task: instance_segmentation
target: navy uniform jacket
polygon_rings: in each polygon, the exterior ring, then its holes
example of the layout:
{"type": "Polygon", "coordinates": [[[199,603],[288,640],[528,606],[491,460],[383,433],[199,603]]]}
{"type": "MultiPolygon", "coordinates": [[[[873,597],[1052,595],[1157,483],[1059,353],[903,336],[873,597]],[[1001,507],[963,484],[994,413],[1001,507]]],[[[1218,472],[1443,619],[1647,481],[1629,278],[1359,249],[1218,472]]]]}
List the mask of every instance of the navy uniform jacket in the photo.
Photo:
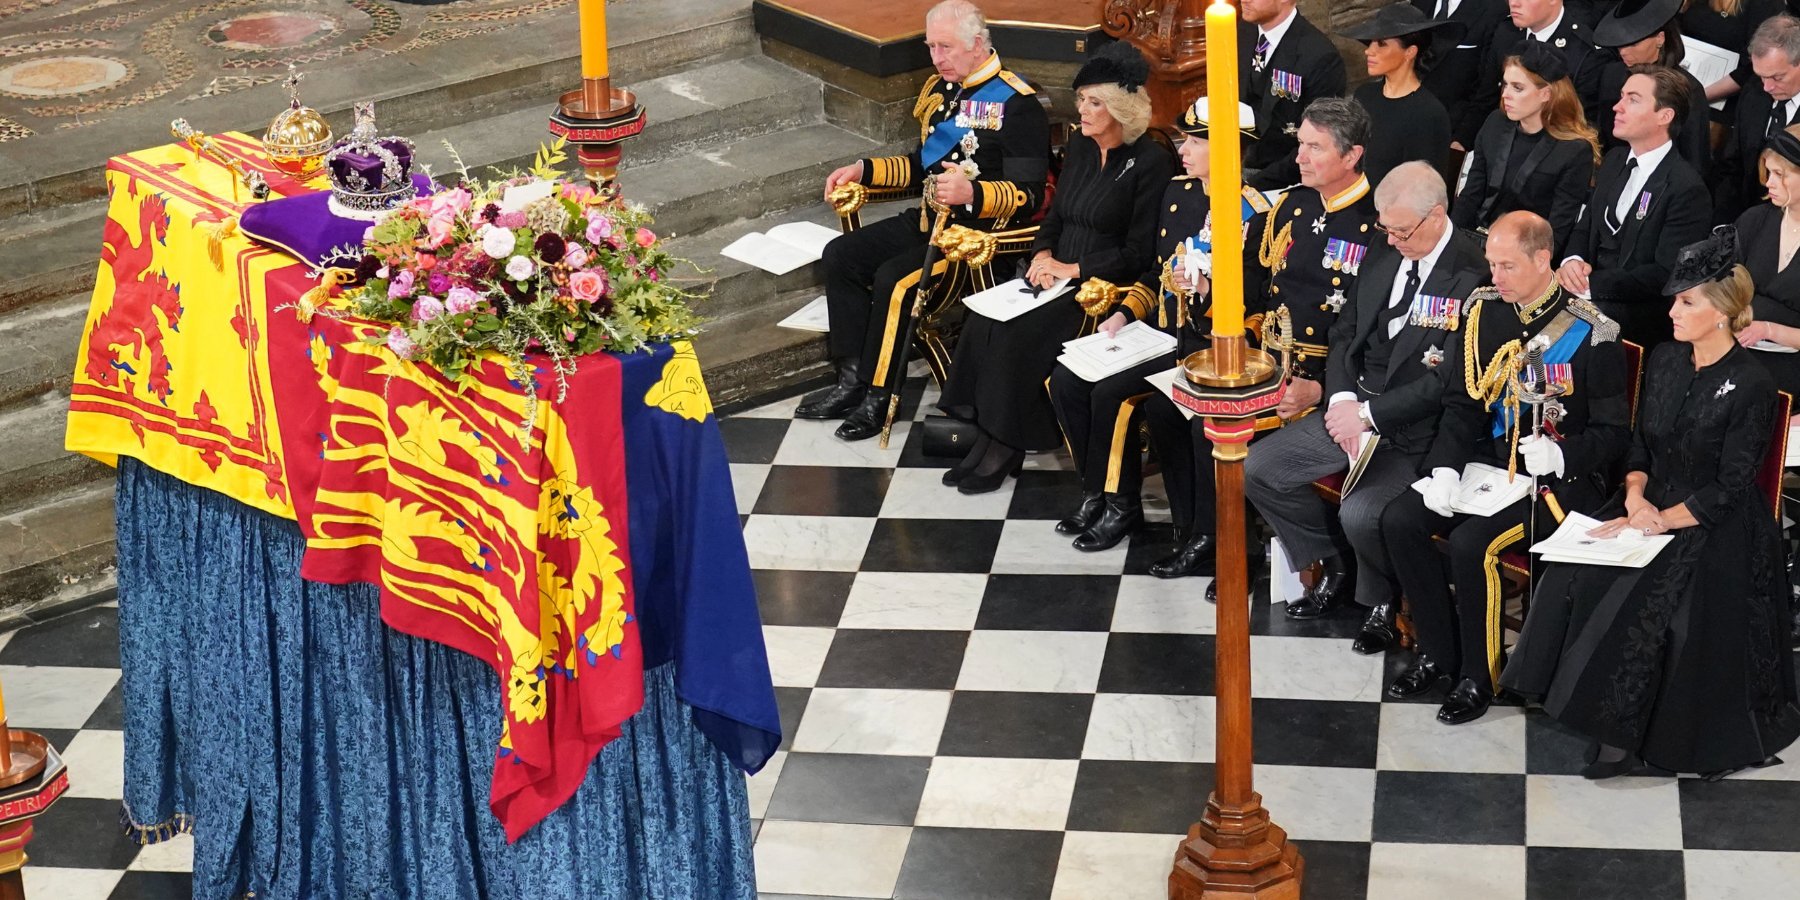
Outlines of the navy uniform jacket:
{"type": "Polygon", "coordinates": [[[1258,138],[1246,146],[1242,160],[1248,184],[1267,191],[1298,182],[1299,173],[1296,162],[1297,129],[1306,105],[1316,98],[1345,96],[1347,83],[1344,61],[1333,42],[1297,11],[1291,24],[1260,73],[1253,68],[1254,49],[1260,35],[1257,26],[1245,22],[1239,25],[1239,88],[1242,101],[1254,108],[1258,138]]]}
{"type": "Polygon", "coordinates": [[[1376,217],[1372,190],[1365,176],[1334,197],[1324,199],[1317,190],[1297,186],[1287,191],[1268,213],[1256,216],[1246,230],[1245,292],[1247,312],[1269,312],[1283,305],[1289,308],[1296,345],[1291,367],[1296,376],[1323,382],[1328,337],[1340,311],[1348,301],[1372,246],[1385,240],[1373,227],[1376,217]]]}

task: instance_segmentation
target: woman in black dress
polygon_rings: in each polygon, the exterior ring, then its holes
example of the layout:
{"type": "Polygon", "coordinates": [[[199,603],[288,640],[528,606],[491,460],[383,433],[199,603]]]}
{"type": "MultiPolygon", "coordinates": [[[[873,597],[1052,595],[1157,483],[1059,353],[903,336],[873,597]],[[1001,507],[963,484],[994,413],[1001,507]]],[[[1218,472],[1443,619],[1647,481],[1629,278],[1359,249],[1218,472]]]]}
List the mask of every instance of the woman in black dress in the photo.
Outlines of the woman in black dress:
{"type": "Polygon", "coordinates": [[[1410,4],[1403,2],[1379,9],[1371,18],[1343,34],[1364,44],[1366,65],[1370,80],[1356,89],[1354,97],[1370,115],[1372,127],[1362,164],[1371,185],[1376,185],[1391,169],[1407,161],[1422,160],[1449,177],[1448,166],[1452,136],[1449,114],[1438,97],[1422,88],[1421,75],[1440,56],[1435,47],[1461,26],[1446,20],[1434,20],[1410,4]]]}
{"type": "MultiPolygon", "coordinates": [[[[1065,277],[1077,283],[1093,278],[1120,283],[1134,279],[1155,260],[1157,205],[1175,167],[1169,151],[1147,134],[1151,103],[1142,88],[1149,66],[1135,48],[1123,41],[1110,44],[1080,69],[1075,80],[1081,133],[1071,136],[1051,208],[1040,227],[1025,280],[1044,288],[1065,277]]],[[[1019,468],[1025,452],[1051,450],[1062,444],[1062,435],[1045,386],[1065,341],[1076,337],[1085,314],[1073,291],[1009,321],[999,322],[970,312],[958,342],[939,406],[947,414],[976,424],[980,432],[968,455],[943,477],[967,495],[994,491],[1019,468]]]]}
{"type": "Polygon", "coordinates": [[[1538,42],[1526,42],[1520,53],[1505,60],[1500,110],[1490,114],[1477,136],[1467,178],[1450,211],[1457,227],[1483,232],[1499,216],[1515,210],[1529,210],[1551,222],[1555,243],[1552,259],[1558,259],[1591,192],[1592,175],[1600,159],[1596,134],[1586,120],[1562,55],[1538,42]]]}
{"type": "Polygon", "coordinates": [[[1670,772],[1698,772],[1714,777],[1765,764],[1800,733],[1800,709],[1784,621],[1786,581],[1776,520],[1757,479],[1775,424],[1776,389],[1765,369],[1732,338],[1749,320],[1752,289],[1749,273],[1736,263],[1732,230],[1724,227],[1709,239],[1683,249],[1664,292],[1676,295],[1670,312],[1676,339],[1653,350],[1623,490],[1598,516],[1607,520],[1593,535],[1607,538],[1632,528],[1647,536],[1670,534],[1674,538],[1644,569],[1552,563],[1544,574],[1501,686],[1542,703],[1546,713],[1594,740],[1585,778],[1625,775],[1640,761],[1670,772]]]}
{"type": "MultiPolygon", "coordinates": [[[[1756,285],[1752,309],[1754,321],[1737,335],[1740,343],[1751,347],[1765,340],[1800,350],[1800,267],[1792,264],[1800,244],[1800,126],[1792,126],[1769,139],[1762,156],[1769,201],[1746,210],[1735,223],[1740,239],[1738,261],[1748,269],[1756,285]]],[[[1778,389],[1800,398],[1800,353],[1758,352],[1754,356],[1769,369],[1778,389]]]]}

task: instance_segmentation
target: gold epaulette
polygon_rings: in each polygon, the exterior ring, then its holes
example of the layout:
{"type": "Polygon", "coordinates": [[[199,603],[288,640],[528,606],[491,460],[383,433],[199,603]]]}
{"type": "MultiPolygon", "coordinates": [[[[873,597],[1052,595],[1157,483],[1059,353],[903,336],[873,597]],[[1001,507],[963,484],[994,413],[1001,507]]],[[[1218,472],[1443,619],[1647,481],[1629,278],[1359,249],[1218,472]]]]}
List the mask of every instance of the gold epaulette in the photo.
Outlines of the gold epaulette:
{"type": "Polygon", "coordinates": [[[1002,69],[997,76],[1022,95],[1032,95],[1036,91],[1026,81],[1008,70],[1002,69]]]}
{"type": "Polygon", "coordinates": [[[1591,301],[1579,298],[1571,298],[1565,307],[1591,326],[1589,344],[1593,346],[1617,340],[1620,333],[1619,325],[1595,306],[1591,301]]]}
{"type": "Polygon", "coordinates": [[[1249,186],[1243,186],[1242,191],[1242,196],[1249,204],[1254,214],[1268,213],[1273,209],[1273,205],[1261,191],[1249,186]]]}

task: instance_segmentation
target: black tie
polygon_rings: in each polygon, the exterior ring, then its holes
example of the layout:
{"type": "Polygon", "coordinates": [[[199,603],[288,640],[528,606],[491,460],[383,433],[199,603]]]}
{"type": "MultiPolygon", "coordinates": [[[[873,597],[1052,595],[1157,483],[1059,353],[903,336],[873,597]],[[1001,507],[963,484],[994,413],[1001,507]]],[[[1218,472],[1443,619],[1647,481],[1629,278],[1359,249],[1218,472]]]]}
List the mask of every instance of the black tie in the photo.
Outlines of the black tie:
{"type": "MultiPolygon", "coordinates": [[[[1617,211],[1618,207],[1616,199],[1613,203],[1608,204],[1603,214],[1604,220],[1608,228],[1615,234],[1619,232],[1623,226],[1623,222],[1617,211]]],[[[1629,185],[1638,163],[1637,159],[1634,157],[1628,160],[1624,176],[1624,183],[1621,188],[1621,198],[1629,185]]]]}
{"type": "Polygon", "coordinates": [[[1765,136],[1772,136],[1777,132],[1787,127],[1790,123],[1788,119],[1788,101],[1774,100],[1771,110],[1765,136]]]}
{"type": "Polygon", "coordinates": [[[1419,263],[1416,259],[1409,262],[1402,293],[1397,304],[1389,308],[1383,322],[1384,326],[1383,337],[1392,338],[1396,331],[1393,327],[1394,321],[1407,315],[1414,304],[1421,281],[1418,273],[1419,263]]]}

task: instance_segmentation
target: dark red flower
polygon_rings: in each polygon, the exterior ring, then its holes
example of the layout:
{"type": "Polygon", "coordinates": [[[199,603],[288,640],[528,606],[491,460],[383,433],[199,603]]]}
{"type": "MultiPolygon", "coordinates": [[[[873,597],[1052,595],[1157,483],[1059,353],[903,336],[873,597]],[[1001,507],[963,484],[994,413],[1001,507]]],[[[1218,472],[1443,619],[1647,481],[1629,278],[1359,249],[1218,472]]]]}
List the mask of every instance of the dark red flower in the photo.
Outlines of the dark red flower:
{"type": "Polygon", "coordinates": [[[534,242],[534,249],[537,255],[544,263],[553,264],[559,262],[564,258],[566,251],[566,243],[559,235],[547,232],[537,236],[534,242]]]}

